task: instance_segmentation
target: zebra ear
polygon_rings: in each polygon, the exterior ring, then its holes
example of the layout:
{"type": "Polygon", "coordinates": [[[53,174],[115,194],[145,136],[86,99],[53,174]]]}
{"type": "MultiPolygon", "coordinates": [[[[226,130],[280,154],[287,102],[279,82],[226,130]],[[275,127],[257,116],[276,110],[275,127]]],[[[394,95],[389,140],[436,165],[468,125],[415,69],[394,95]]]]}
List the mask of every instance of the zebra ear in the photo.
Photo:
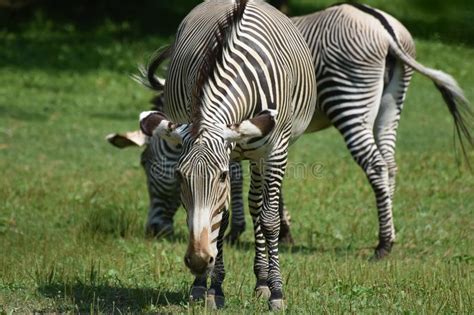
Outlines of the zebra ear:
{"type": "Polygon", "coordinates": [[[164,114],[158,111],[147,111],[140,114],[140,128],[143,133],[148,136],[151,137],[156,135],[168,141],[175,143],[182,143],[182,137],[176,129],[180,126],[168,120],[164,114]]]}
{"type": "Polygon", "coordinates": [[[110,134],[106,136],[106,139],[109,143],[118,148],[123,148],[132,146],[136,146],[140,147],[146,144],[147,140],[145,135],[139,130],[135,131],[127,132],[123,134],[116,133],[110,134]]]}
{"type": "Polygon", "coordinates": [[[224,127],[224,137],[227,141],[232,142],[239,142],[251,139],[257,137],[263,137],[269,134],[273,129],[275,125],[275,118],[277,114],[277,110],[264,110],[254,117],[237,124],[231,124],[224,127]]]}

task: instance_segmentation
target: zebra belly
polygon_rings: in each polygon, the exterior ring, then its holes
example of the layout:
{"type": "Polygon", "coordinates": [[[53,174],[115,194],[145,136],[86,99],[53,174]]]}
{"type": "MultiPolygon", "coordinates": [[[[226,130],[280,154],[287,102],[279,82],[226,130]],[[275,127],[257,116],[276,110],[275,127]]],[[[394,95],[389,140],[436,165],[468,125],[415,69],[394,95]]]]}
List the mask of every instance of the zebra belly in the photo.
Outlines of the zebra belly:
{"type": "Polygon", "coordinates": [[[328,117],[323,112],[318,109],[316,109],[310,123],[305,131],[305,133],[310,133],[319,131],[327,128],[331,126],[332,126],[332,124],[328,117]]]}

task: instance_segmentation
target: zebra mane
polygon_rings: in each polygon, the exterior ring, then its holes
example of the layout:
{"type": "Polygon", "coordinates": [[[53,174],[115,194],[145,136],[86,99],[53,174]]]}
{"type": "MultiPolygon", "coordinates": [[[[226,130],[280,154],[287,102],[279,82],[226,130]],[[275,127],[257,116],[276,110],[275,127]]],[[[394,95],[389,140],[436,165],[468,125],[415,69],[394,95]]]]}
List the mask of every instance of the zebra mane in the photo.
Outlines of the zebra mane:
{"type": "Polygon", "coordinates": [[[204,92],[204,88],[209,79],[212,75],[217,65],[222,63],[224,48],[234,27],[240,22],[243,17],[248,0],[237,0],[233,10],[227,14],[226,19],[218,24],[214,36],[214,40],[210,42],[209,46],[207,47],[203,61],[199,69],[195,85],[192,92],[191,107],[191,120],[193,124],[191,132],[193,137],[197,137],[202,121],[202,100],[204,92]]]}

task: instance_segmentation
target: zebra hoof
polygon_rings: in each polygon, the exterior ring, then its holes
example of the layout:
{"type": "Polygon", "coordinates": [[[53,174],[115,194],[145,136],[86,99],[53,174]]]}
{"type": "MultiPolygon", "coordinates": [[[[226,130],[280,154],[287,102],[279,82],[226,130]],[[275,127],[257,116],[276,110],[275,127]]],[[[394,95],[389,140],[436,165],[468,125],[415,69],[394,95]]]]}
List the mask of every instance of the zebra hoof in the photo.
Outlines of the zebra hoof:
{"type": "Polygon", "coordinates": [[[271,295],[271,292],[268,286],[257,286],[255,289],[255,297],[259,299],[269,299],[271,295]]]}
{"type": "Polygon", "coordinates": [[[384,243],[386,242],[381,242],[377,247],[374,254],[371,258],[370,261],[379,261],[387,257],[390,253],[392,249],[394,243],[392,242],[384,243]]]}
{"type": "Polygon", "coordinates": [[[280,244],[287,245],[294,245],[294,239],[293,239],[290,231],[288,230],[284,235],[280,234],[279,241],[280,244]]]}
{"type": "Polygon", "coordinates": [[[269,300],[268,305],[269,303],[269,310],[272,311],[283,311],[285,307],[284,300],[282,299],[277,299],[273,300],[269,300]]]}
{"type": "Polygon", "coordinates": [[[207,288],[206,287],[198,286],[193,286],[190,291],[189,299],[191,303],[192,302],[203,300],[206,298],[207,290],[207,288]]]}
{"type": "Polygon", "coordinates": [[[212,294],[208,294],[207,297],[207,307],[214,310],[223,308],[225,305],[225,297],[223,296],[216,295],[212,294]]]}

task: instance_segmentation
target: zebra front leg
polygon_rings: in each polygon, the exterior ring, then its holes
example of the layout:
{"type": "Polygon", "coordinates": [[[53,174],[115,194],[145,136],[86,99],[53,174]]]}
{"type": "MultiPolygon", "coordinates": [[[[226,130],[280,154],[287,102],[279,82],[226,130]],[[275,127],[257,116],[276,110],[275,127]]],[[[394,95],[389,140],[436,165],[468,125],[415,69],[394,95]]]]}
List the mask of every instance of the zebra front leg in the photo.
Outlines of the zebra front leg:
{"type": "Polygon", "coordinates": [[[281,185],[285,172],[287,160],[287,147],[281,146],[266,160],[264,165],[263,194],[263,198],[262,209],[259,216],[263,234],[265,238],[268,255],[268,278],[267,282],[271,293],[269,301],[270,310],[280,310],[284,308],[283,291],[283,284],[279,261],[279,255],[278,242],[280,230],[279,201],[281,185]]]}
{"type": "Polygon", "coordinates": [[[207,293],[207,304],[209,308],[215,309],[222,308],[225,304],[225,300],[224,293],[222,288],[222,284],[225,278],[225,272],[223,252],[224,235],[228,224],[229,218],[229,210],[224,210],[220,229],[219,231],[217,245],[218,252],[214,268],[211,274],[211,284],[209,289],[207,293]]]}
{"type": "Polygon", "coordinates": [[[267,283],[268,275],[268,263],[266,251],[265,239],[260,224],[260,217],[259,219],[262,203],[262,177],[260,171],[255,163],[251,162],[250,166],[251,176],[250,190],[249,191],[248,200],[249,208],[254,228],[255,248],[254,269],[254,273],[256,277],[255,296],[258,298],[270,299],[270,290],[267,283]]]}
{"type": "Polygon", "coordinates": [[[225,276],[225,272],[223,256],[223,248],[224,236],[229,220],[229,214],[228,210],[224,210],[220,228],[218,236],[217,245],[218,252],[213,270],[211,274],[211,285],[208,291],[207,286],[207,274],[196,277],[190,290],[189,300],[192,302],[203,300],[207,297],[207,306],[213,309],[222,308],[225,303],[224,292],[223,294],[222,286],[225,276]]]}
{"type": "Polygon", "coordinates": [[[196,276],[196,277],[191,287],[189,295],[189,299],[190,303],[198,301],[203,300],[206,298],[207,290],[207,273],[206,275],[196,276]]]}
{"type": "Polygon", "coordinates": [[[241,166],[241,162],[230,162],[230,170],[231,192],[232,211],[231,218],[231,228],[229,233],[227,234],[226,239],[229,243],[234,244],[237,242],[240,236],[245,230],[245,220],[243,200],[242,194],[243,176],[241,166]]]}
{"type": "Polygon", "coordinates": [[[173,218],[180,204],[179,188],[174,173],[174,168],[177,158],[172,154],[167,154],[167,151],[161,152],[160,140],[153,139],[154,142],[149,145],[142,153],[141,158],[141,163],[145,172],[147,180],[147,185],[150,203],[148,215],[148,219],[146,225],[146,236],[157,238],[169,236],[173,234],[173,218]]]}
{"type": "Polygon", "coordinates": [[[172,198],[167,198],[163,196],[152,196],[150,191],[150,198],[151,200],[146,227],[146,237],[158,238],[171,236],[173,233],[173,218],[179,207],[179,202],[176,202],[177,198],[180,195],[178,194],[172,198]]]}

